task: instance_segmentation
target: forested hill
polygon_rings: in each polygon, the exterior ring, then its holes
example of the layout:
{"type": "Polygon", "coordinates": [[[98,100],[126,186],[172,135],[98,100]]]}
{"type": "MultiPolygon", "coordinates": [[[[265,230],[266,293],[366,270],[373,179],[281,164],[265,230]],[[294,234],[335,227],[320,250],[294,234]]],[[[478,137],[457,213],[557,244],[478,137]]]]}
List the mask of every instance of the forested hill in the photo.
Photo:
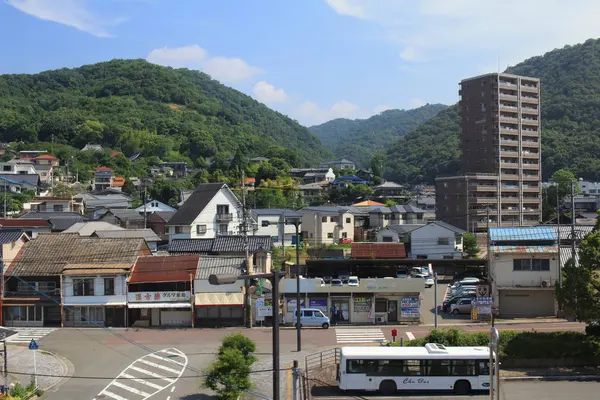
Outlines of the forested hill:
{"type": "Polygon", "coordinates": [[[291,119],[271,109],[236,90],[226,87],[203,73],[184,69],[173,69],[152,64],[142,60],[114,60],[78,68],[54,70],[32,75],[0,75],[0,141],[52,141],[82,148],[88,141],[120,149],[126,154],[141,152],[145,156],[155,155],[164,159],[186,157],[193,159],[210,157],[219,152],[235,153],[239,149],[252,156],[277,156],[304,164],[314,163],[332,156],[315,135],[291,119]]]}
{"type": "MultiPolygon", "coordinates": [[[[583,44],[569,46],[549,52],[542,56],[530,58],[506,71],[511,73],[541,78],[541,121],[542,143],[542,165],[543,179],[547,179],[558,169],[567,168],[572,170],[576,176],[597,181],[600,180],[600,40],[590,39],[583,44]]],[[[388,150],[387,159],[388,177],[400,182],[418,182],[422,180],[433,182],[436,176],[458,173],[458,160],[460,153],[458,147],[459,118],[456,105],[428,120],[413,132],[401,138],[388,150]]]]}
{"type": "Polygon", "coordinates": [[[367,119],[360,119],[352,120],[343,118],[332,120],[320,125],[309,127],[321,140],[325,146],[333,151],[336,156],[347,158],[365,167],[370,166],[371,159],[374,153],[383,151],[400,136],[404,135],[412,131],[447,107],[440,104],[428,104],[419,108],[408,110],[388,110],[367,119]]]}

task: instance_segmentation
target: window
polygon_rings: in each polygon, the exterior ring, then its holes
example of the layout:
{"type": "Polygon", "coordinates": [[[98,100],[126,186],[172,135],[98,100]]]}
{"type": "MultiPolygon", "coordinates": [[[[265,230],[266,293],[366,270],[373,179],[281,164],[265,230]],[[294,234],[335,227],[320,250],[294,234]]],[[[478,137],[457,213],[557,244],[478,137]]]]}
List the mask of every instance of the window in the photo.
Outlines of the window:
{"type": "Polygon", "coordinates": [[[226,235],[228,231],[228,224],[219,224],[219,233],[223,235],[226,235]]]}
{"type": "Polygon", "coordinates": [[[327,217],[325,216],[321,218],[321,221],[324,223],[328,222],[327,221],[327,217]]]}
{"type": "Polygon", "coordinates": [[[351,223],[351,218],[349,217],[346,218],[346,223],[351,223]]]}
{"type": "Polygon", "coordinates": [[[217,214],[220,215],[229,214],[229,205],[217,205],[217,214]]]}
{"type": "Polygon", "coordinates": [[[391,236],[383,236],[382,238],[382,242],[393,242],[393,237],[391,236]]]}
{"type": "Polygon", "coordinates": [[[550,259],[514,259],[513,262],[513,271],[550,271],[550,259]]]}
{"type": "Polygon", "coordinates": [[[331,222],[339,223],[337,222],[339,222],[339,218],[338,216],[335,216],[331,217],[331,222]]]}
{"type": "Polygon", "coordinates": [[[438,238],[438,245],[449,245],[450,243],[450,239],[448,238],[438,238]]]}
{"type": "Polygon", "coordinates": [[[3,171],[8,172],[6,171],[10,172],[12,170],[11,166],[3,166],[3,171]]]}
{"type": "Polygon", "coordinates": [[[476,376],[476,364],[475,360],[452,360],[452,376],[476,376]]]}
{"type": "Polygon", "coordinates": [[[196,229],[197,234],[205,234],[207,231],[207,226],[205,225],[198,225],[197,224],[196,229]]]}
{"type": "Polygon", "coordinates": [[[306,317],[313,317],[313,311],[311,310],[304,310],[303,312],[303,316],[306,317]]]}
{"type": "Polygon", "coordinates": [[[427,376],[449,376],[451,367],[451,360],[423,360],[424,374],[427,376]]]}
{"type": "Polygon", "coordinates": [[[264,227],[268,227],[270,224],[270,222],[266,220],[264,220],[261,222],[261,226],[264,227]]]}
{"type": "Polygon", "coordinates": [[[74,296],[94,296],[94,278],[86,278],[84,279],[73,279],[73,290],[74,296]]]}
{"type": "Polygon", "coordinates": [[[104,295],[107,296],[111,295],[115,295],[115,279],[113,278],[104,278],[104,295]]]}
{"type": "Polygon", "coordinates": [[[183,233],[183,227],[181,226],[175,226],[174,229],[176,234],[180,234],[183,233]]]}
{"type": "Polygon", "coordinates": [[[279,242],[279,236],[271,236],[272,243],[273,242],[279,242]]]}
{"type": "Polygon", "coordinates": [[[64,205],[60,204],[57,204],[53,205],[53,211],[57,212],[61,212],[64,211],[64,205]]]}
{"type": "Polygon", "coordinates": [[[327,238],[329,239],[333,239],[333,232],[332,234],[331,232],[327,234],[327,238]]]}
{"type": "Polygon", "coordinates": [[[9,307],[6,307],[6,314],[7,320],[14,321],[42,321],[43,310],[42,306],[13,306],[9,307]]]}

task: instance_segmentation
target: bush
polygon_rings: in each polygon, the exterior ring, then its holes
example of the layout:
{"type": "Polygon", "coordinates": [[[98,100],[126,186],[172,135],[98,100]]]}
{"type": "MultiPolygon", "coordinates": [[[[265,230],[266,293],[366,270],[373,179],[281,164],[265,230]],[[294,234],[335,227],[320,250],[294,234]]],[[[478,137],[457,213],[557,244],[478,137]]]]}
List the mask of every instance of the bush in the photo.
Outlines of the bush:
{"type": "Polygon", "coordinates": [[[586,335],[589,336],[593,336],[600,337],[600,322],[591,322],[586,326],[585,331],[586,335]]]}

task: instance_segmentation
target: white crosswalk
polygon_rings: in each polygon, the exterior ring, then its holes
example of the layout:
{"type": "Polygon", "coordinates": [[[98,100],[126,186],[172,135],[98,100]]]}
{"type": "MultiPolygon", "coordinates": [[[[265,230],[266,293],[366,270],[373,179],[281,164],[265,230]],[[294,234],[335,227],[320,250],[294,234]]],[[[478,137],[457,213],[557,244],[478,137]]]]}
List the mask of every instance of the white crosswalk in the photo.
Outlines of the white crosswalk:
{"type": "Polygon", "coordinates": [[[381,343],[387,341],[381,329],[379,328],[336,328],[336,339],[337,343],[381,343]]]}
{"type": "Polygon", "coordinates": [[[136,360],[126,368],[108,385],[93,400],[144,400],[149,398],[171,386],[181,377],[187,365],[188,360],[184,353],[174,348],[167,348],[144,356],[136,360]]]}
{"type": "Polygon", "coordinates": [[[33,338],[37,341],[41,339],[47,335],[57,330],[57,328],[29,327],[17,327],[13,328],[6,328],[18,333],[7,338],[7,343],[18,344],[29,344],[33,338]]]}

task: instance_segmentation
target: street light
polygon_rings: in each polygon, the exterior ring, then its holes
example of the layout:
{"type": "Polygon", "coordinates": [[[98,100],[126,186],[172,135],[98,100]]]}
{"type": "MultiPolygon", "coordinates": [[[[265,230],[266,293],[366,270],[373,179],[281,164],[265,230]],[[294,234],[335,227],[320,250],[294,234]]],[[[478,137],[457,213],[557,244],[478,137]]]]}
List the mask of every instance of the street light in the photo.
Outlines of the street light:
{"type": "Polygon", "coordinates": [[[229,274],[218,275],[212,274],[208,278],[210,285],[222,285],[233,284],[240,279],[267,279],[271,280],[272,288],[272,307],[273,329],[272,337],[273,367],[273,400],[280,400],[280,369],[279,334],[279,279],[286,274],[282,272],[274,271],[272,273],[266,274],[241,275],[229,274]]]}
{"type": "Polygon", "coordinates": [[[301,302],[300,295],[300,281],[299,258],[299,227],[301,223],[301,217],[294,218],[288,218],[285,220],[285,224],[293,225],[295,226],[296,240],[296,302],[296,320],[297,342],[297,351],[300,352],[301,350],[301,325],[300,306],[301,302]]]}

